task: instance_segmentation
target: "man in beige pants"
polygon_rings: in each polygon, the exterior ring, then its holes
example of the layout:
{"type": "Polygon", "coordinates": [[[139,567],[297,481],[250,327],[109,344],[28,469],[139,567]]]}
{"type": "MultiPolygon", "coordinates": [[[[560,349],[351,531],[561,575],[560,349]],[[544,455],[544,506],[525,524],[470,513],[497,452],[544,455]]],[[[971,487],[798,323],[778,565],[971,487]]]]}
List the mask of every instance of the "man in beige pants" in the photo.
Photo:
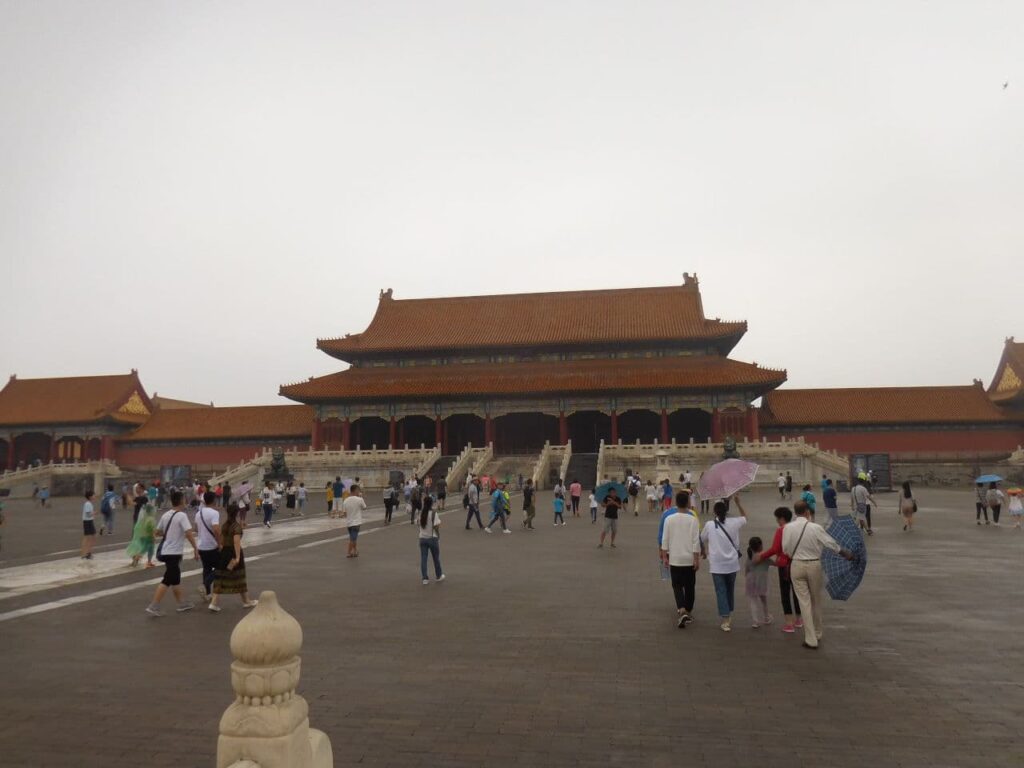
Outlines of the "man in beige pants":
{"type": "Polygon", "coordinates": [[[798,500],[794,505],[795,518],[783,528],[782,549],[791,559],[790,571],[794,590],[802,608],[805,636],[803,647],[816,650],[823,635],[822,592],[824,580],[820,559],[822,551],[826,547],[850,561],[854,555],[843,548],[819,525],[810,521],[811,512],[808,503],[798,500]]]}

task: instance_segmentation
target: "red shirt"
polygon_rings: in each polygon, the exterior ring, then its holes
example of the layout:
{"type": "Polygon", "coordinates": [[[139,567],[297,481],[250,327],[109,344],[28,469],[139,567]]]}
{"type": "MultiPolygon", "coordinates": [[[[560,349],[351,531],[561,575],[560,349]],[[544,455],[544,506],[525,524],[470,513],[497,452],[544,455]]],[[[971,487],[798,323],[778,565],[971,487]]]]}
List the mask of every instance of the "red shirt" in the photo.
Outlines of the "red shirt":
{"type": "Polygon", "coordinates": [[[771,548],[761,553],[763,559],[774,556],[776,559],[775,564],[780,568],[788,566],[790,562],[790,558],[782,552],[782,543],[783,527],[779,526],[776,531],[774,536],[773,543],[771,548]]]}

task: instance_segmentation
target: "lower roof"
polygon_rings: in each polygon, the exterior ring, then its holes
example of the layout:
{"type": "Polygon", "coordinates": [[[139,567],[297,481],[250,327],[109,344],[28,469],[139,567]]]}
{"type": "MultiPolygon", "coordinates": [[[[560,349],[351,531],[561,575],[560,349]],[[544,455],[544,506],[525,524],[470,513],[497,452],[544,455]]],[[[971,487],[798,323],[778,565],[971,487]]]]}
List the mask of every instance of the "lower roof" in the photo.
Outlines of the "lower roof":
{"type": "Polygon", "coordinates": [[[285,405],[203,408],[157,409],[146,423],[137,430],[120,438],[127,442],[151,442],[199,440],[252,439],[287,437],[307,437],[311,435],[313,415],[311,408],[306,405],[285,405]]]}
{"type": "Polygon", "coordinates": [[[786,381],[786,371],[772,370],[718,356],[680,356],[648,359],[595,359],[587,360],[443,365],[406,367],[359,367],[281,387],[281,395],[301,402],[314,403],[354,400],[408,399],[413,400],[474,396],[516,396],[607,392],[670,391],[689,391],[715,389],[744,389],[759,395],[786,381]]]}
{"type": "Polygon", "coordinates": [[[0,425],[22,427],[63,424],[89,424],[112,421],[131,425],[144,422],[152,410],[152,404],[140,382],[137,371],[126,374],[28,379],[12,377],[0,392],[0,425]]]}
{"type": "Polygon", "coordinates": [[[764,426],[833,426],[931,424],[981,424],[1005,422],[1007,417],[989,398],[979,383],[969,386],[900,387],[816,389],[785,389],[769,392],[763,399],[760,422],[764,426]]]}

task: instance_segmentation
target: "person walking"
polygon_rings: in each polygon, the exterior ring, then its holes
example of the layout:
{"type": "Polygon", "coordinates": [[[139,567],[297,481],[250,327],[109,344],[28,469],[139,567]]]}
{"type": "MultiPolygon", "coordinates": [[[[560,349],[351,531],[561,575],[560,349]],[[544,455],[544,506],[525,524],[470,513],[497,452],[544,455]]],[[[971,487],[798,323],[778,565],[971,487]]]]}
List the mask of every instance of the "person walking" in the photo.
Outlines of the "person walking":
{"type": "Polygon", "coordinates": [[[975,488],[976,494],[976,525],[981,526],[981,517],[984,513],[985,521],[985,526],[990,524],[988,512],[987,495],[985,487],[983,483],[977,483],[975,488]]]}
{"type": "Polygon", "coordinates": [[[653,480],[649,479],[645,487],[645,496],[647,503],[649,513],[653,513],[657,511],[658,491],[656,486],[653,480]]]}
{"type": "Polygon", "coordinates": [[[665,478],[662,483],[661,488],[661,493],[662,509],[663,511],[671,508],[673,501],[673,488],[668,478],[665,478]]]}
{"type": "Polygon", "coordinates": [[[157,522],[155,515],[155,507],[147,502],[143,507],[136,522],[133,527],[133,536],[125,551],[131,559],[132,567],[138,566],[144,554],[147,558],[146,568],[156,567],[153,558],[155,547],[155,533],[157,522]]]}
{"type": "Polygon", "coordinates": [[[987,507],[992,511],[992,521],[995,526],[1000,526],[1000,515],[1003,502],[1005,499],[1003,492],[997,488],[997,483],[991,482],[986,493],[986,501],[987,507]]]}
{"type": "Polygon", "coordinates": [[[274,502],[276,493],[271,482],[267,481],[261,495],[261,505],[263,516],[263,524],[268,529],[272,527],[272,520],[274,512],[274,502]]]}
{"type": "Polygon", "coordinates": [[[899,506],[899,511],[903,516],[905,521],[903,529],[906,532],[912,531],[914,515],[917,510],[917,503],[912,493],[911,485],[909,481],[902,482],[902,491],[899,506]]]}
{"type": "Polygon", "coordinates": [[[610,534],[610,548],[616,548],[616,541],[619,517],[619,513],[622,508],[622,500],[619,499],[616,489],[612,487],[603,501],[605,522],[599,541],[598,548],[603,548],[606,537],[610,534]]]}
{"type": "Polygon", "coordinates": [[[714,518],[706,523],[700,538],[708,550],[709,567],[713,579],[719,616],[721,620],[720,628],[726,632],[731,631],[731,617],[735,607],[735,581],[740,568],[740,531],[747,521],[746,513],[737,495],[733,499],[741,517],[728,517],[729,508],[724,500],[716,501],[713,508],[714,518]]]}
{"type": "Polygon", "coordinates": [[[94,492],[90,490],[84,494],[85,501],[82,509],[83,537],[80,549],[82,559],[91,560],[96,533],[95,522],[95,511],[93,502],[94,492]]]}
{"type": "Polygon", "coordinates": [[[823,482],[824,487],[822,493],[824,505],[829,519],[829,523],[835,522],[838,518],[839,514],[838,507],[838,498],[832,480],[826,478],[823,482]]]}
{"type": "Polygon", "coordinates": [[[479,509],[480,503],[480,487],[479,480],[473,479],[469,484],[466,491],[467,511],[467,515],[465,529],[469,531],[471,521],[475,518],[479,530],[484,528],[481,518],[479,509]]]}
{"type": "Polygon", "coordinates": [[[365,501],[362,497],[362,491],[358,484],[353,483],[349,490],[349,495],[344,501],[342,515],[347,521],[349,540],[347,550],[347,558],[355,558],[359,556],[357,544],[358,537],[363,520],[363,514],[367,507],[365,501]]]}
{"type": "Polygon", "coordinates": [[[298,516],[304,516],[304,511],[309,493],[305,487],[304,483],[300,483],[297,492],[298,516]]]}
{"type": "Polygon", "coordinates": [[[491,527],[496,521],[500,520],[503,533],[510,535],[511,531],[507,526],[506,501],[502,483],[498,482],[494,492],[491,496],[492,510],[491,517],[484,529],[487,533],[492,533],[491,527]]]}
{"type": "Polygon", "coordinates": [[[434,567],[435,577],[438,582],[444,581],[446,577],[443,572],[440,558],[439,531],[442,521],[433,509],[433,499],[428,496],[424,501],[422,508],[419,513],[419,530],[418,537],[420,553],[420,567],[423,586],[429,584],[427,565],[428,565],[428,553],[432,558],[434,567]]]}
{"type": "Polygon", "coordinates": [[[783,531],[783,550],[790,557],[793,586],[803,608],[804,630],[805,635],[802,646],[809,649],[817,649],[823,636],[824,625],[823,616],[823,591],[824,579],[820,560],[823,549],[827,548],[848,560],[853,560],[853,554],[839,545],[822,527],[810,520],[810,509],[804,501],[797,501],[794,505],[795,519],[786,525],[783,531]]]}
{"type": "Polygon", "coordinates": [[[225,522],[220,531],[219,542],[218,564],[212,585],[212,595],[208,607],[209,611],[216,613],[221,612],[220,596],[226,594],[240,594],[243,608],[254,608],[259,602],[249,598],[242,540],[244,527],[239,518],[239,509],[237,504],[231,503],[227,506],[225,522]]]}
{"type": "Polygon", "coordinates": [[[760,560],[754,561],[755,554],[761,552],[763,548],[763,542],[758,536],[750,537],[747,550],[748,558],[745,564],[745,590],[752,615],[752,628],[756,629],[770,624],[774,621],[767,606],[769,562],[760,560]]]}
{"type": "Polygon", "coordinates": [[[438,479],[435,485],[435,489],[438,502],[438,507],[440,511],[444,511],[446,506],[447,486],[447,481],[446,477],[442,476],[438,478],[438,479]]]}
{"type": "Polygon", "coordinates": [[[597,520],[598,508],[599,508],[595,493],[592,491],[589,495],[589,506],[591,519],[591,523],[595,524],[597,520]]]}
{"type": "Polygon", "coordinates": [[[793,479],[791,475],[790,471],[787,471],[785,477],[785,489],[788,499],[792,500],[793,483],[793,479]]]}
{"type": "Polygon", "coordinates": [[[238,511],[238,519],[243,528],[246,526],[247,514],[252,505],[251,496],[251,487],[244,483],[240,487],[240,493],[237,500],[238,511]]]}
{"type": "Polygon", "coordinates": [[[811,484],[804,484],[801,495],[801,500],[808,504],[811,511],[811,518],[813,521],[816,511],[816,498],[811,489],[811,484]]]}
{"type": "Polygon", "coordinates": [[[579,509],[582,492],[582,484],[575,477],[570,485],[569,490],[571,503],[572,517],[580,517],[579,509]]]}
{"type": "Polygon", "coordinates": [[[156,534],[162,541],[158,550],[157,558],[165,563],[165,574],[156,589],[152,600],[145,610],[150,616],[161,617],[165,614],[160,610],[160,604],[168,590],[172,591],[179,612],[189,611],[194,607],[192,603],[184,602],[181,586],[181,564],[186,540],[192,545],[194,558],[198,558],[197,542],[185,510],[184,495],[181,491],[174,490],[170,498],[172,508],[163,514],[158,523],[156,534]]]}
{"type": "Polygon", "coordinates": [[[422,509],[425,499],[430,497],[425,492],[423,485],[418,482],[412,486],[410,497],[410,524],[415,524],[419,513],[422,509]]]}
{"type": "Polygon", "coordinates": [[[393,485],[389,484],[384,487],[382,492],[382,496],[385,509],[385,525],[390,525],[392,519],[392,515],[394,507],[394,502],[395,490],[393,485]]]}
{"type": "Polygon", "coordinates": [[[136,482],[133,487],[132,492],[132,501],[134,506],[133,513],[133,529],[138,520],[140,512],[144,506],[148,503],[148,499],[145,488],[141,482],[136,482]]]}
{"type": "Polygon", "coordinates": [[[195,529],[198,536],[198,551],[202,566],[202,583],[197,589],[204,601],[210,602],[215,570],[220,563],[220,512],[213,506],[217,500],[215,492],[207,490],[203,496],[203,502],[196,512],[195,517],[195,529]]]}
{"type": "Polygon", "coordinates": [[[780,472],[777,479],[776,483],[778,491],[780,495],[780,500],[785,500],[786,486],[786,480],[784,474],[780,472]]]}
{"type": "Polygon", "coordinates": [[[557,498],[564,498],[566,494],[566,490],[563,479],[559,478],[553,489],[553,495],[557,498]]]}
{"type": "Polygon", "coordinates": [[[343,482],[339,474],[335,479],[331,487],[332,492],[330,496],[331,502],[331,517],[340,517],[344,498],[345,487],[343,482]]]}
{"type": "Polygon", "coordinates": [[[115,509],[117,501],[117,494],[115,493],[113,484],[108,484],[106,491],[101,499],[100,510],[103,520],[98,534],[103,536],[105,532],[111,536],[114,532],[114,521],[115,509]]]}
{"type": "Polygon", "coordinates": [[[662,520],[659,547],[663,565],[669,569],[676,609],[677,628],[683,629],[694,620],[692,615],[695,601],[695,590],[696,574],[700,566],[701,552],[699,523],[695,517],[689,513],[689,494],[681,490],[676,496],[676,506],[665,513],[662,520]]]}
{"type": "Polygon", "coordinates": [[[1014,493],[1014,489],[1009,490],[1010,498],[1008,509],[1015,529],[1022,529],[1022,518],[1024,518],[1024,503],[1022,503],[1020,491],[1014,493]]]}
{"type": "Polygon", "coordinates": [[[530,530],[534,530],[533,520],[536,512],[535,505],[535,487],[534,489],[532,478],[527,478],[523,487],[522,486],[524,519],[522,525],[524,529],[530,530]]]}
{"type": "Polygon", "coordinates": [[[790,560],[783,550],[782,543],[784,528],[793,518],[792,510],[787,507],[778,507],[774,512],[777,528],[774,535],[772,547],[760,553],[754,554],[754,561],[758,563],[765,562],[774,557],[773,563],[778,570],[780,594],[784,617],[782,632],[789,634],[795,633],[795,629],[803,627],[800,604],[793,588],[791,575],[790,560]]]}
{"type": "Polygon", "coordinates": [[[297,507],[298,489],[290,479],[285,491],[285,505],[289,512],[290,516],[295,516],[298,514],[297,507]]]}
{"type": "Polygon", "coordinates": [[[221,504],[224,509],[226,509],[232,499],[232,488],[229,481],[224,481],[222,488],[221,504]]]}
{"type": "Polygon", "coordinates": [[[851,506],[856,515],[858,524],[861,529],[866,531],[869,536],[873,534],[871,515],[871,505],[875,503],[865,480],[858,477],[851,492],[851,506]]]}
{"type": "Polygon", "coordinates": [[[564,516],[565,500],[558,497],[553,497],[554,522],[554,526],[565,526],[564,516]]]}

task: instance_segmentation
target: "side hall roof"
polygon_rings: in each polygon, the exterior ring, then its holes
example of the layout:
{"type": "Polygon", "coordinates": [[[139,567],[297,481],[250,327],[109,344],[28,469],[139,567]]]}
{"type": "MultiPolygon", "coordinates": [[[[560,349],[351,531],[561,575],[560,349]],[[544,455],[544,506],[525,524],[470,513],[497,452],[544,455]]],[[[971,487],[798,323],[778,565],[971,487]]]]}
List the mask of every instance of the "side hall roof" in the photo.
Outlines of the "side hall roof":
{"type": "Polygon", "coordinates": [[[996,423],[1005,421],[1005,416],[991,401],[980,384],[963,386],[851,388],[821,389],[785,389],[772,391],[764,396],[761,411],[761,425],[767,428],[775,426],[811,427],[926,424],[965,424],[996,423]]]}
{"type": "Polygon", "coordinates": [[[447,350],[462,352],[471,350],[663,343],[684,341],[714,343],[726,355],[747,330],[746,322],[728,322],[705,318],[697,279],[686,275],[683,285],[658,287],[396,300],[390,290],[382,292],[374,318],[363,333],[316,341],[319,349],[342,360],[424,351],[447,350]]]}
{"type": "Polygon", "coordinates": [[[139,429],[120,438],[124,442],[143,442],[236,439],[291,438],[310,437],[312,430],[313,412],[310,406],[287,404],[283,405],[202,408],[160,409],[139,429]]]}
{"type": "Polygon", "coordinates": [[[1009,404],[1015,401],[1020,402],[1024,401],[1024,343],[1016,342],[1014,337],[1008,337],[1005,342],[1004,350],[992,381],[988,389],[989,395],[993,401],[1002,404],[1009,404]]]}
{"type": "Polygon", "coordinates": [[[768,369],[718,356],[695,355],[647,359],[635,358],[574,360],[570,361],[429,365],[405,367],[359,367],[281,387],[280,394],[299,402],[314,403],[350,400],[426,399],[489,395],[506,396],[644,391],[687,391],[719,388],[743,389],[760,394],[786,381],[786,372],[768,369]]]}
{"type": "Polygon", "coordinates": [[[25,427],[64,424],[85,424],[111,420],[127,424],[137,424],[143,422],[153,410],[153,406],[140,381],[135,370],[127,374],[26,379],[12,377],[0,392],[0,426],[25,427]]]}

